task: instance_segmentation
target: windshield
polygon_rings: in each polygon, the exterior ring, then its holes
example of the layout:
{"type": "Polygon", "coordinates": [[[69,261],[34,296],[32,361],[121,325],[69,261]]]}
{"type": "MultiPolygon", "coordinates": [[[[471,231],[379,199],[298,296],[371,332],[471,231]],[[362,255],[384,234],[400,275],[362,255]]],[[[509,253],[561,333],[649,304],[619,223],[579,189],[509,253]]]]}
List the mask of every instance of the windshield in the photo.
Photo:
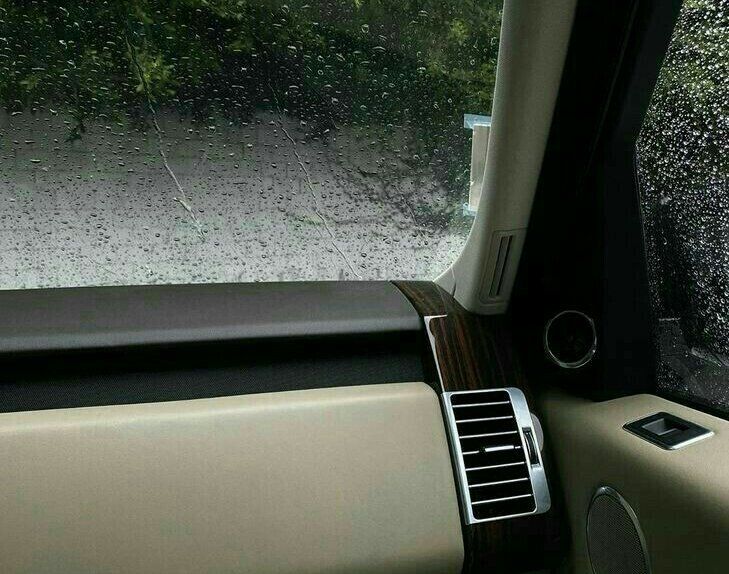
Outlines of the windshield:
{"type": "Polygon", "coordinates": [[[469,199],[471,130],[464,128],[464,114],[490,114],[502,2],[473,0],[382,3],[364,0],[267,1],[263,0],[138,0],[123,2],[0,2],[0,211],[3,251],[0,257],[0,288],[208,282],[435,278],[461,251],[474,217],[463,206],[469,199]]]}

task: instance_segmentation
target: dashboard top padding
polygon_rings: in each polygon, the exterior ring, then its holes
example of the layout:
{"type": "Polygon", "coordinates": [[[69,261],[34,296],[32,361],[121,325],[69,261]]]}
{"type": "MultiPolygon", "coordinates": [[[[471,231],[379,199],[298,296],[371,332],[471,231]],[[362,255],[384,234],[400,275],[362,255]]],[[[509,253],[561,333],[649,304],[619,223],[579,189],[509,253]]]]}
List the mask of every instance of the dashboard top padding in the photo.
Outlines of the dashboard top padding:
{"type": "Polygon", "coordinates": [[[94,287],[0,291],[0,353],[36,352],[97,349],[149,345],[328,336],[395,333],[405,331],[414,332],[420,330],[420,317],[398,289],[389,282],[293,282],[289,283],[271,283],[94,287]]]}

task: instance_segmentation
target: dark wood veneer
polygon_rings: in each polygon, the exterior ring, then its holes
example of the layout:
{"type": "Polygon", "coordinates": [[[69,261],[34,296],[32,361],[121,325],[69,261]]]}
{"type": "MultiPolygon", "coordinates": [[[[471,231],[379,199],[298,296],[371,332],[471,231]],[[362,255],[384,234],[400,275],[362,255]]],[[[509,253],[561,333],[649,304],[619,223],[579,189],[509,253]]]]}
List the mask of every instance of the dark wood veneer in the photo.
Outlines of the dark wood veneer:
{"type": "MultiPolygon", "coordinates": [[[[475,390],[489,388],[518,387],[524,392],[532,408],[534,404],[525,374],[513,344],[509,318],[503,315],[483,316],[470,313],[457,303],[451,295],[432,282],[403,281],[395,283],[410,301],[422,317],[434,317],[428,321],[440,370],[439,378],[429,342],[423,353],[425,372],[431,379],[428,383],[439,390],[441,381],[444,391],[475,390]]],[[[560,560],[564,552],[565,535],[560,500],[560,490],[556,487],[547,449],[544,462],[549,476],[552,507],[547,513],[467,526],[464,525],[464,543],[466,555],[463,572],[515,573],[532,571],[553,566],[560,560]]]]}
{"type": "Polygon", "coordinates": [[[518,387],[528,395],[529,391],[521,366],[515,354],[508,319],[503,315],[482,316],[468,312],[445,291],[433,283],[412,281],[396,283],[423,317],[436,317],[429,321],[430,332],[434,338],[444,391],[475,390],[489,388],[518,387]]]}

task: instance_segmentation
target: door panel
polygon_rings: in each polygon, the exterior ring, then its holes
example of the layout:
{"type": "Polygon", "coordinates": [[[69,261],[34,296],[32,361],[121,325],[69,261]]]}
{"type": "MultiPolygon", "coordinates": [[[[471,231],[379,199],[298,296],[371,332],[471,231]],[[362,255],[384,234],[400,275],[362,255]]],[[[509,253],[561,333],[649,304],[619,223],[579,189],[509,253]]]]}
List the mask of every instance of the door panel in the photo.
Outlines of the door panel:
{"type": "Polygon", "coordinates": [[[0,494],[0,572],[279,572],[459,572],[464,558],[456,491],[438,398],[431,388],[418,382],[259,394],[198,400],[9,413],[0,414],[0,458],[4,461],[0,494]]]}
{"type": "Polygon", "coordinates": [[[638,395],[597,403],[553,391],[540,398],[545,427],[553,450],[564,491],[573,540],[571,558],[575,574],[592,574],[587,552],[586,517],[592,497],[599,487],[608,486],[618,491],[633,508],[641,525],[654,574],[683,574],[694,571],[709,574],[727,573],[729,517],[729,422],[652,395],[638,395]],[[674,451],[664,450],[624,430],[624,424],[661,411],[667,412],[712,430],[713,436],[674,451]]]}

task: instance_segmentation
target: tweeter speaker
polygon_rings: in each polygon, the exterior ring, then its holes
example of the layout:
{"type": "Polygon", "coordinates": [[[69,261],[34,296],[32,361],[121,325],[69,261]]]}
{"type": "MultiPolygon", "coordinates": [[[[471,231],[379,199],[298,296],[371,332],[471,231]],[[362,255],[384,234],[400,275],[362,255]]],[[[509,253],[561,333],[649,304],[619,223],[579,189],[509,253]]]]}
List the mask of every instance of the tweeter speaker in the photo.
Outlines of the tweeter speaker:
{"type": "Polygon", "coordinates": [[[601,487],[596,491],[589,508],[587,518],[587,538],[589,559],[595,574],[650,574],[650,567],[644,539],[636,514],[631,507],[619,493],[610,487],[601,487]]]}
{"type": "Polygon", "coordinates": [[[596,352],[597,346],[597,335],[594,321],[586,314],[576,310],[564,310],[550,319],[545,326],[543,337],[544,350],[548,359],[559,367],[567,369],[577,369],[586,365],[591,361],[596,352]]]}

